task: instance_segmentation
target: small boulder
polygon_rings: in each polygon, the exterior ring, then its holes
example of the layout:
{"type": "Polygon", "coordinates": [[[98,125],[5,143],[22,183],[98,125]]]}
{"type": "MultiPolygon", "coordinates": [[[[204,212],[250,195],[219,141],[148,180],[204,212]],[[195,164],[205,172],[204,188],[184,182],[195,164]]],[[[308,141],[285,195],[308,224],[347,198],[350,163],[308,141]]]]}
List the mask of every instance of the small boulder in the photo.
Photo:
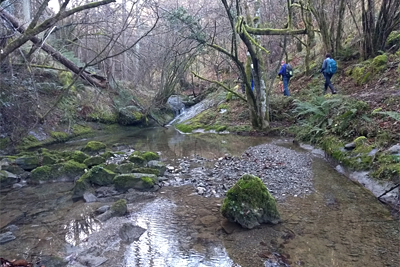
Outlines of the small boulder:
{"type": "Polygon", "coordinates": [[[88,158],[84,160],[83,164],[84,164],[89,167],[96,166],[94,165],[99,165],[105,162],[105,159],[103,157],[99,156],[94,156],[89,158],[88,158]]]}
{"type": "Polygon", "coordinates": [[[162,175],[164,174],[166,170],[166,166],[163,162],[156,160],[152,160],[148,162],[147,165],[149,168],[156,169],[159,171],[158,175],[162,175]]]}
{"type": "Polygon", "coordinates": [[[84,152],[90,155],[93,155],[99,153],[104,152],[106,148],[106,146],[104,143],[96,141],[91,141],[87,143],[87,144],[83,149],[82,147],[82,152],[84,152]]]}
{"type": "Polygon", "coordinates": [[[275,200],[261,180],[261,179],[253,175],[245,174],[240,178],[232,188],[228,190],[221,209],[221,214],[230,221],[239,223],[242,227],[250,229],[263,223],[278,223],[281,218],[277,209],[275,200]]]}
{"type": "Polygon", "coordinates": [[[23,169],[29,171],[33,170],[34,169],[39,166],[39,160],[37,156],[25,156],[15,159],[15,163],[23,169]]]}
{"type": "Polygon", "coordinates": [[[7,232],[0,234],[0,244],[3,244],[13,240],[17,238],[13,235],[13,233],[9,231],[10,232],[7,232]]]}
{"type": "Polygon", "coordinates": [[[90,157],[90,156],[81,151],[74,151],[71,157],[71,159],[75,160],[76,162],[83,163],[86,159],[90,157]]]}
{"type": "Polygon", "coordinates": [[[125,163],[120,165],[116,168],[115,172],[122,174],[132,173],[132,172],[134,168],[134,163],[130,162],[129,163],[125,163]]]}
{"type": "Polygon", "coordinates": [[[18,177],[14,174],[10,172],[4,170],[0,170],[0,188],[10,186],[13,184],[18,182],[18,177]]]}
{"type": "Polygon", "coordinates": [[[125,199],[121,199],[113,203],[110,210],[113,216],[124,216],[126,214],[127,210],[127,201],[125,199]]]}
{"type": "Polygon", "coordinates": [[[119,235],[122,241],[129,244],[135,241],[139,240],[140,236],[147,230],[143,228],[138,226],[134,226],[133,224],[129,223],[124,223],[120,229],[119,231],[119,235]]]}
{"type": "Polygon", "coordinates": [[[395,144],[397,145],[394,145],[387,150],[388,153],[393,154],[400,154],[400,144],[395,144]]]}
{"type": "Polygon", "coordinates": [[[347,144],[343,147],[347,150],[352,150],[356,148],[356,143],[354,142],[352,142],[347,144]]]}
{"type": "Polygon", "coordinates": [[[98,201],[97,200],[97,199],[95,195],[89,192],[85,192],[83,195],[83,197],[85,201],[85,202],[89,203],[98,201]]]}
{"type": "Polygon", "coordinates": [[[154,188],[155,184],[158,183],[157,175],[151,174],[133,173],[131,174],[125,174],[117,175],[113,180],[116,189],[120,191],[126,191],[131,188],[142,191],[149,191],[154,188]]]}
{"type": "Polygon", "coordinates": [[[133,106],[128,106],[119,110],[118,115],[118,122],[119,124],[127,126],[138,125],[144,122],[146,118],[140,111],[137,107],[133,106]]]}

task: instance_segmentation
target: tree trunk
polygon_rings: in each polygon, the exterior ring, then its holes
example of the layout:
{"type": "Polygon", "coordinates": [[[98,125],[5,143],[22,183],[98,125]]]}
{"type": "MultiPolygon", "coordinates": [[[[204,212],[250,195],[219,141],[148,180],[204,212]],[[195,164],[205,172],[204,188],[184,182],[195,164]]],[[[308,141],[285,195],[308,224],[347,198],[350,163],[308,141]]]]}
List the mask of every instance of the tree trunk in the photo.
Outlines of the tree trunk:
{"type": "MultiPolygon", "coordinates": [[[[85,72],[81,71],[81,69],[72,62],[63,56],[51,46],[46,44],[47,43],[42,43],[41,39],[33,35],[30,39],[33,43],[42,49],[49,54],[56,60],[58,61],[66,67],[76,74],[81,76],[85,80],[94,85],[102,88],[106,87],[106,79],[99,77],[96,78],[85,72]]],[[[25,27],[19,24],[19,23],[15,17],[3,11],[0,11],[2,16],[5,16],[9,22],[11,22],[14,28],[16,28],[19,32],[24,33],[25,27]]]]}

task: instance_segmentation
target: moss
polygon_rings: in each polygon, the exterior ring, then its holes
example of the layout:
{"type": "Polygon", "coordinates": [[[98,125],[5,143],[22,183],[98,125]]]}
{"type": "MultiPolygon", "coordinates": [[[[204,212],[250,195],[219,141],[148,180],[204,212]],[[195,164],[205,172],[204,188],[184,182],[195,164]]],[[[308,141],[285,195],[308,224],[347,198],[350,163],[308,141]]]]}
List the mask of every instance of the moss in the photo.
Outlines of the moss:
{"type": "Polygon", "coordinates": [[[178,124],[174,127],[180,131],[184,133],[191,133],[193,131],[193,127],[189,126],[191,125],[180,123],[182,124],[178,124]]]}
{"type": "Polygon", "coordinates": [[[228,105],[225,103],[218,105],[218,110],[226,109],[227,110],[228,109],[228,105]]]}
{"type": "Polygon", "coordinates": [[[90,188],[90,184],[89,183],[86,179],[82,179],[82,177],[76,181],[74,187],[72,191],[73,195],[72,198],[74,199],[78,199],[82,197],[85,191],[89,189],[90,188]]]}
{"type": "Polygon", "coordinates": [[[372,176],[378,179],[387,180],[392,180],[397,183],[400,182],[400,164],[398,163],[393,163],[391,164],[384,164],[379,167],[377,171],[372,172],[372,176]]]}
{"type": "MultiPolygon", "coordinates": [[[[73,81],[73,76],[71,72],[61,71],[58,76],[60,82],[63,86],[64,88],[68,88],[73,81]]],[[[71,88],[72,91],[76,91],[76,89],[74,85],[72,85],[71,88]]]]}
{"type": "Polygon", "coordinates": [[[276,206],[276,202],[275,200],[261,180],[261,179],[252,175],[244,174],[232,188],[228,190],[221,209],[222,215],[232,221],[237,221],[245,227],[246,221],[252,219],[246,217],[256,216],[262,218],[268,218],[270,222],[277,220],[280,216],[276,206]]]}
{"type": "Polygon", "coordinates": [[[139,190],[144,190],[144,191],[148,190],[152,188],[157,179],[156,175],[137,173],[132,173],[130,174],[124,174],[118,175],[113,179],[113,183],[114,183],[116,189],[121,191],[125,191],[131,188],[133,188],[139,190]],[[144,181],[143,178],[145,177],[149,178],[153,180],[153,182],[150,186],[150,183],[144,181]]]}
{"type": "Polygon", "coordinates": [[[388,61],[388,56],[385,54],[383,54],[375,57],[372,62],[372,66],[375,71],[380,71],[386,68],[386,65],[388,61]]]}
{"type": "Polygon", "coordinates": [[[221,132],[226,130],[227,128],[227,126],[218,126],[215,128],[216,132],[221,132]]]}
{"type": "Polygon", "coordinates": [[[110,158],[115,156],[113,152],[109,151],[104,152],[106,153],[101,154],[101,158],[102,157],[106,160],[110,158]]]}
{"type": "Polygon", "coordinates": [[[40,183],[40,181],[47,181],[51,179],[53,174],[52,172],[52,168],[49,166],[40,166],[31,171],[30,180],[35,183],[40,183]]]}
{"type": "Polygon", "coordinates": [[[86,146],[82,149],[83,152],[91,154],[92,153],[96,153],[102,151],[100,150],[105,150],[106,146],[104,143],[96,141],[89,141],[86,146]]]}
{"type": "Polygon", "coordinates": [[[37,147],[42,145],[42,142],[41,142],[33,136],[31,135],[29,135],[23,138],[22,139],[20,147],[21,150],[25,150],[31,148],[37,147]]]}
{"type": "Polygon", "coordinates": [[[367,138],[364,136],[359,136],[361,137],[357,137],[353,142],[356,144],[356,148],[362,146],[367,142],[367,138]]]}
{"type": "Polygon", "coordinates": [[[158,160],[160,158],[159,155],[153,152],[149,151],[145,152],[142,155],[143,158],[147,161],[154,160],[158,160]]]}
{"type": "Polygon", "coordinates": [[[158,169],[148,168],[143,167],[141,168],[134,168],[129,172],[134,173],[141,173],[150,174],[159,175],[159,171],[158,169]]]}
{"type": "Polygon", "coordinates": [[[78,136],[88,134],[93,132],[92,128],[88,126],[76,125],[75,124],[72,128],[72,131],[75,136],[78,136]]]}
{"type": "Polygon", "coordinates": [[[60,142],[64,142],[68,140],[69,139],[69,135],[67,133],[63,132],[61,132],[51,131],[50,133],[51,137],[53,137],[56,141],[60,142]]]}
{"type": "Polygon", "coordinates": [[[59,160],[57,156],[57,155],[52,154],[48,152],[44,152],[40,155],[42,156],[42,161],[41,159],[42,165],[51,165],[57,163],[59,160]]]}
{"type": "Polygon", "coordinates": [[[65,163],[64,162],[64,167],[66,172],[74,173],[78,173],[84,170],[87,167],[84,164],[77,162],[73,160],[70,160],[65,163]]]}
{"type": "Polygon", "coordinates": [[[94,156],[89,158],[88,158],[84,160],[83,164],[84,164],[89,167],[96,166],[94,165],[99,165],[105,162],[105,159],[103,157],[99,156],[94,156]]]}
{"type": "Polygon", "coordinates": [[[134,163],[129,162],[129,163],[122,164],[118,166],[117,165],[116,172],[123,174],[132,173],[134,168],[134,163]]]}
{"type": "Polygon", "coordinates": [[[88,158],[90,157],[90,156],[86,154],[81,151],[74,151],[71,157],[71,159],[72,159],[77,162],[82,163],[88,158]]]}
{"type": "Polygon", "coordinates": [[[233,99],[233,94],[230,92],[229,91],[226,95],[226,101],[229,101],[233,99]]]}
{"type": "Polygon", "coordinates": [[[30,156],[31,155],[25,155],[16,159],[15,158],[15,163],[23,169],[26,170],[32,170],[37,167],[39,166],[39,160],[38,156],[34,155],[30,156]]]}
{"type": "Polygon", "coordinates": [[[146,162],[146,161],[142,156],[138,156],[138,155],[133,154],[129,156],[128,160],[133,163],[138,166],[144,166],[146,162]]]}
{"type": "Polygon", "coordinates": [[[113,180],[116,175],[115,173],[111,171],[100,166],[96,166],[92,168],[87,172],[80,177],[79,180],[86,181],[96,185],[103,186],[110,185],[113,181],[113,180]]]}
{"type": "Polygon", "coordinates": [[[7,138],[0,138],[0,150],[6,149],[10,144],[11,142],[10,143],[10,138],[6,137],[7,138]]]}
{"type": "Polygon", "coordinates": [[[390,48],[395,45],[396,45],[398,49],[400,46],[400,31],[392,31],[388,37],[386,41],[386,47],[389,48],[390,48]]]}
{"type": "Polygon", "coordinates": [[[143,119],[144,115],[141,113],[137,111],[133,111],[135,112],[132,112],[133,117],[137,120],[138,120],[138,121],[143,119]]]}
{"type": "Polygon", "coordinates": [[[111,209],[111,213],[112,211],[113,216],[122,216],[126,214],[127,210],[127,201],[124,199],[120,199],[112,204],[111,209]]]}
{"type": "Polygon", "coordinates": [[[116,170],[118,166],[117,164],[111,163],[112,164],[107,164],[102,167],[113,172],[116,172],[116,170]]]}
{"type": "Polygon", "coordinates": [[[118,114],[107,111],[97,111],[90,113],[88,116],[89,119],[93,121],[102,123],[107,124],[116,124],[118,121],[118,114]]]}
{"type": "Polygon", "coordinates": [[[369,76],[370,78],[371,73],[367,71],[366,67],[354,67],[352,73],[352,77],[356,83],[358,85],[362,85],[368,81],[369,81],[369,76]]]}
{"type": "Polygon", "coordinates": [[[145,187],[152,187],[154,186],[154,182],[152,178],[148,177],[142,177],[141,179],[145,187]]]}

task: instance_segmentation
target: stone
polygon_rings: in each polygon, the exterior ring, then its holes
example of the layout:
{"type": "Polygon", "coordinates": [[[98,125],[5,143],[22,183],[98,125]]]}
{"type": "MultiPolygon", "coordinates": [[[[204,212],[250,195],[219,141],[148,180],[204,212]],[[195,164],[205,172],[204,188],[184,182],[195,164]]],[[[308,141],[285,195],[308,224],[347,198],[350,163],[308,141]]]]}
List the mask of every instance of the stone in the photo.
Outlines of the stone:
{"type": "Polygon", "coordinates": [[[261,179],[253,175],[245,174],[240,178],[232,188],[228,190],[221,209],[222,215],[230,221],[239,223],[242,227],[251,229],[263,223],[271,223],[275,224],[280,221],[280,217],[275,200],[261,180],[261,179]]]}
{"type": "Polygon", "coordinates": [[[157,176],[153,174],[131,173],[133,174],[125,174],[117,175],[113,180],[116,189],[120,191],[126,191],[131,188],[142,191],[148,191],[152,189],[158,181],[157,176]]]}
{"type": "Polygon", "coordinates": [[[203,195],[205,193],[206,189],[207,188],[201,187],[197,187],[197,190],[198,194],[203,195]]]}
{"type": "Polygon", "coordinates": [[[88,158],[90,157],[90,156],[81,151],[74,151],[71,157],[71,158],[77,162],[82,163],[88,158]]]}
{"type": "Polygon", "coordinates": [[[97,165],[99,165],[105,162],[106,161],[103,157],[99,156],[94,156],[89,158],[88,158],[84,160],[83,164],[84,164],[90,168],[91,167],[97,165]]]}
{"type": "Polygon", "coordinates": [[[77,260],[78,262],[85,266],[96,267],[101,265],[107,261],[108,259],[104,257],[99,257],[91,255],[82,255],[77,258],[77,260]]]}
{"type": "Polygon", "coordinates": [[[19,229],[19,227],[13,224],[11,225],[10,225],[4,228],[8,231],[13,232],[14,232],[19,229]]]}
{"type": "Polygon", "coordinates": [[[3,244],[11,241],[17,238],[13,235],[13,233],[9,231],[10,232],[7,232],[0,234],[0,244],[3,244]]]}
{"type": "Polygon", "coordinates": [[[145,120],[146,116],[141,113],[140,109],[134,106],[128,106],[119,110],[118,115],[118,123],[122,125],[128,126],[139,125],[146,121],[145,120]]]}
{"type": "Polygon", "coordinates": [[[122,174],[125,174],[132,173],[132,172],[134,168],[134,163],[130,162],[129,163],[125,163],[120,165],[116,168],[115,172],[122,174]]]}
{"type": "Polygon", "coordinates": [[[159,171],[158,174],[159,176],[160,174],[160,176],[164,174],[166,170],[166,167],[164,163],[160,161],[156,160],[150,160],[147,164],[148,167],[153,169],[157,169],[159,171]]]}
{"type": "Polygon", "coordinates": [[[85,192],[83,195],[83,197],[85,201],[85,202],[89,203],[98,201],[97,200],[97,199],[95,195],[89,192],[85,192]]]}
{"type": "Polygon", "coordinates": [[[344,146],[346,148],[344,149],[350,150],[354,150],[352,149],[356,148],[356,143],[354,142],[350,142],[352,143],[349,143],[344,146]]]}
{"type": "Polygon", "coordinates": [[[125,199],[121,199],[113,203],[110,210],[111,210],[113,216],[122,216],[126,214],[127,210],[127,201],[125,199]]]}
{"type": "Polygon", "coordinates": [[[90,155],[93,155],[99,153],[104,152],[106,148],[106,146],[104,143],[96,141],[91,141],[86,144],[86,145],[81,151],[90,155]]]}
{"type": "Polygon", "coordinates": [[[105,205],[101,207],[96,210],[96,213],[102,214],[109,210],[110,208],[110,206],[109,205],[105,205]]]}
{"type": "Polygon", "coordinates": [[[225,220],[221,221],[221,226],[224,231],[228,234],[232,234],[234,231],[239,229],[240,231],[240,226],[238,226],[238,224],[228,221],[230,220],[224,219],[225,220]]]}
{"type": "Polygon", "coordinates": [[[111,218],[112,216],[113,218],[112,212],[109,210],[107,211],[102,214],[101,214],[95,218],[102,222],[104,222],[111,218]]]}
{"type": "Polygon", "coordinates": [[[146,230],[147,229],[141,228],[143,227],[136,226],[130,223],[124,223],[120,229],[119,230],[119,235],[122,241],[129,244],[135,241],[137,241],[146,230]]]}
{"type": "Polygon", "coordinates": [[[27,171],[30,171],[34,169],[39,166],[39,160],[37,156],[25,156],[15,159],[15,162],[18,166],[27,171]]]}
{"type": "Polygon", "coordinates": [[[400,144],[397,144],[393,146],[388,149],[387,152],[391,154],[400,154],[400,144]]]}
{"type": "Polygon", "coordinates": [[[10,172],[4,170],[0,170],[0,187],[6,187],[16,183],[17,181],[18,183],[18,177],[14,174],[10,172]]]}

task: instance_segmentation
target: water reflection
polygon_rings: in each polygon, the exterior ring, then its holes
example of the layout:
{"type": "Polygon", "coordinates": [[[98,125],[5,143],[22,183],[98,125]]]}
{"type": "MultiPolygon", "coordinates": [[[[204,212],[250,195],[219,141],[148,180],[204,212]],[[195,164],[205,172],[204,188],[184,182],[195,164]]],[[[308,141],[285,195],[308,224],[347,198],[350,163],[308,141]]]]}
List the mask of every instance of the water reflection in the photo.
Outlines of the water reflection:
{"type": "Polygon", "coordinates": [[[138,266],[142,267],[159,266],[183,267],[192,266],[200,267],[205,266],[219,266],[224,267],[239,266],[231,260],[220,242],[201,244],[196,237],[196,232],[189,226],[189,222],[185,220],[185,217],[176,217],[173,212],[177,205],[165,199],[157,199],[157,200],[145,206],[140,212],[133,215],[132,219],[133,223],[148,230],[137,241],[131,244],[126,250],[124,262],[126,267],[134,267],[138,266]]]}
{"type": "Polygon", "coordinates": [[[95,220],[92,216],[88,216],[86,217],[81,219],[73,220],[69,221],[68,223],[64,225],[63,229],[67,230],[66,231],[65,237],[65,241],[69,244],[74,246],[78,244],[84,240],[91,234],[95,232],[100,230],[101,226],[101,224],[95,220]]]}

